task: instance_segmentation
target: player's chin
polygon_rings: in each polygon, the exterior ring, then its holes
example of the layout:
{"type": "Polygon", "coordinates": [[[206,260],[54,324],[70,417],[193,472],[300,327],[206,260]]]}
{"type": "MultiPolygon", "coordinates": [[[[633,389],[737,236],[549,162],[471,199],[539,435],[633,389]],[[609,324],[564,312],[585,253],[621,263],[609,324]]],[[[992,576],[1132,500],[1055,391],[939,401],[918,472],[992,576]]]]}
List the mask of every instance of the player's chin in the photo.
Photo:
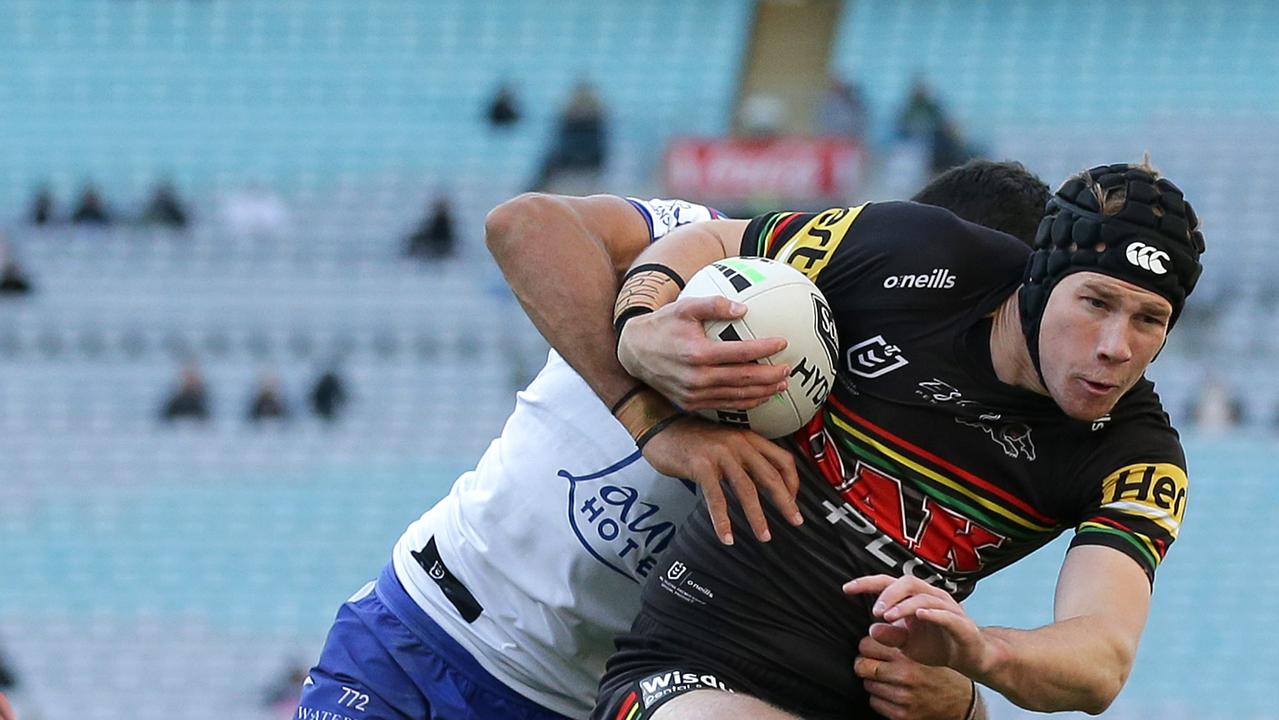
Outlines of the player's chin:
{"type": "Polygon", "coordinates": [[[1062,392],[1053,394],[1054,399],[1063,412],[1072,419],[1089,422],[1096,421],[1111,412],[1124,392],[1124,388],[1116,386],[1100,392],[1096,387],[1088,388],[1080,383],[1072,383],[1062,392]]]}

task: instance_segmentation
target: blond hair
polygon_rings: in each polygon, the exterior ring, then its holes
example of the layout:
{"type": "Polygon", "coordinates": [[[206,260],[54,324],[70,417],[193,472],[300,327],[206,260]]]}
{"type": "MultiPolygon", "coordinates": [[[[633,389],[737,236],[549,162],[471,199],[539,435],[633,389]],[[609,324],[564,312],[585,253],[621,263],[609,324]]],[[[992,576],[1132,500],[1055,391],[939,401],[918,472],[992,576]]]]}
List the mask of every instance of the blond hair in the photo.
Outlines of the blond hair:
{"type": "MultiPolygon", "coordinates": [[[[1084,170],[1079,175],[1095,198],[1103,216],[1112,216],[1118,214],[1126,203],[1126,185],[1122,184],[1111,188],[1103,188],[1092,176],[1090,170],[1084,170]]],[[[1132,164],[1131,168],[1147,172],[1155,179],[1159,179],[1162,175],[1159,170],[1152,165],[1149,151],[1145,151],[1143,155],[1141,162],[1132,164]]],[[[1163,216],[1163,209],[1157,205],[1152,208],[1157,216],[1163,216]]]]}

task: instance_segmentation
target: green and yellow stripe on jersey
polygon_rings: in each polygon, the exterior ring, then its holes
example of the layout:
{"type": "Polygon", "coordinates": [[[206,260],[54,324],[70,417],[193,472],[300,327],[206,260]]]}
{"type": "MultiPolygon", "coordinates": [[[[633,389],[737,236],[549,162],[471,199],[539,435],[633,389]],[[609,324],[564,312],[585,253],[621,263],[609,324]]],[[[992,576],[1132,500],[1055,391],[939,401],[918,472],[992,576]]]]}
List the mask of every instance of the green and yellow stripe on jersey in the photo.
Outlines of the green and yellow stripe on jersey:
{"type": "Polygon", "coordinates": [[[816,214],[791,212],[776,214],[765,223],[757,238],[755,251],[757,255],[776,259],[791,265],[801,271],[811,280],[815,281],[847,234],[852,225],[866,205],[851,208],[833,208],[816,214]]]}
{"type": "Polygon", "coordinates": [[[996,532],[1011,538],[1025,540],[1048,533],[1055,534],[1062,529],[1061,525],[1004,489],[873,423],[850,409],[832,395],[825,406],[826,423],[842,449],[859,459],[897,477],[905,476],[924,494],[996,532]]]}
{"type": "Polygon", "coordinates": [[[1138,463],[1119,468],[1102,482],[1102,503],[1096,514],[1079,525],[1076,536],[1084,536],[1089,533],[1101,533],[1122,539],[1138,551],[1154,570],[1163,559],[1169,546],[1178,536],[1187,498],[1188,480],[1184,471],[1176,465],[1168,463],[1138,463]]]}
{"type": "MultiPolygon", "coordinates": [[[[824,408],[824,422],[845,458],[859,460],[892,477],[906,481],[923,494],[989,530],[1021,543],[1054,537],[1068,526],[1042,513],[1002,487],[935,454],[865,418],[832,396],[824,408]]],[[[1184,470],[1170,463],[1133,464],[1115,471],[1102,482],[1102,505],[1077,527],[1074,544],[1089,543],[1128,547],[1152,577],[1172,541],[1176,539],[1185,505],[1187,481],[1184,470]]],[[[997,566],[1003,563],[998,557],[992,559],[997,566]]],[[[988,565],[982,574],[994,570],[988,565]]]]}

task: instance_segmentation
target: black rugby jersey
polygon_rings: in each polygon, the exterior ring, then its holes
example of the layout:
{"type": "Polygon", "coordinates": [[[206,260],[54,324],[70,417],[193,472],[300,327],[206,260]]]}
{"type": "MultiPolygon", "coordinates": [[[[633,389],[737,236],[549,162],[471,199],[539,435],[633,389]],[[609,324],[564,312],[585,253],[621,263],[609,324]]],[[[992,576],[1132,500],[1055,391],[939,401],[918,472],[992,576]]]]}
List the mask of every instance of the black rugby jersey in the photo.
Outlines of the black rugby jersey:
{"type": "Polygon", "coordinates": [[[866,700],[861,683],[851,671],[857,643],[869,627],[871,597],[847,598],[839,588],[850,578],[871,574],[916,575],[964,599],[978,579],[1014,562],[1073,527],[1073,545],[1100,544],[1125,552],[1151,577],[1177,534],[1186,503],[1187,483],[1183,451],[1151,383],[1143,378],[1104,419],[1089,423],[1068,418],[1049,398],[998,382],[989,353],[991,314],[1018,286],[1029,249],[1010,236],[961,220],[945,210],[911,203],[879,203],[818,213],[779,213],[756,217],[744,233],[741,254],[774,257],[802,270],[822,290],[832,309],[840,340],[836,386],[821,414],[787,442],[798,458],[804,526],[792,528],[764,502],[774,541],[757,543],[735,503],[731,503],[736,545],[721,546],[703,509],[693,514],[645,588],[642,616],[663,626],[658,634],[677,641],[686,656],[724,664],[775,667],[760,694],[808,717],[834,716],[866,700]]]}

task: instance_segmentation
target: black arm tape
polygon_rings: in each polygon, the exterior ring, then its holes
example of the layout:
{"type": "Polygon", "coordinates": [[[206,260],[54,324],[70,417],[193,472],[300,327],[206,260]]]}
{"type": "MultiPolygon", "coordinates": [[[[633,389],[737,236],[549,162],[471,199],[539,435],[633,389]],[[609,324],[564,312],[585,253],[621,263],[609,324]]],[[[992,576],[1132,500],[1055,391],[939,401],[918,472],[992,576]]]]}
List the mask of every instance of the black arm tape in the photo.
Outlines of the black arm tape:
{"type": "Polygon", "coordinates": [[[979,699],[977,686],[975,682],[970,679],[972,694],[969,706],[964,716],[964,720],[975,720],[979,699]]]}
{"type": "Polygon", "coordinates": [[[657,272],[666,276],[677,284],[680,290],[684,289],[686,284],[683,278],[674,270],[668,266],[660,263],[644,263],[629,270],[623,278],[622,282],[623,286],[627,280],[636,275],[643,272],[657,272]]]}
{"type": "Polygon", "coordinates": [[[629,400],[647,388],[647,385],[638,382],[634,387],[629,390],[611,406],[610,413],[616,415],[619,409],[629,400]]]}
{"type": "Polygon", "coordinates": [[[643,306],[634,306],[627,309],[615,318],[613,326],[619,343],[620,341],[620,335],[625,324],[636,317],[654,312],[654,308],[643,306]]]}
{"type": "Polygon", "coordinates": [[[684,417],[684,413],[677,412],[655,424],[641,435],[635,442],[638,449],[642,450],[646,444],[658,434],[670,426],[670,425],[684,417]]]}

